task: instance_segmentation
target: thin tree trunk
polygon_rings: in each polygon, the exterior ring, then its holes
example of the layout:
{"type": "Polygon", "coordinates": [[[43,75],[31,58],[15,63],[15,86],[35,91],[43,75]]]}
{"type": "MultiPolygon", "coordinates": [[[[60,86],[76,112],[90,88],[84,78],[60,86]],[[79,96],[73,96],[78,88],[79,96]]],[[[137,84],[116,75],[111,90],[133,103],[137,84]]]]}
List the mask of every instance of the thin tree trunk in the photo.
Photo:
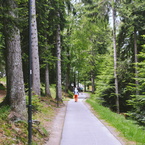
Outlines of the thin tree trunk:
{"type": "Polygon", "coordinates": [[[74,89],[76,86],[76,74],[74,70],[73,74],[74,72],[74,81],[73,79],[74,89]]]}
{"type": "Polygon", "coordinates": [[[68,93],[68,91],[70,83],[69,79],[70,77],[70,63],[67,64],[66,79],[65,90],[66,93],[68,93]]]}
{"type": "Polygon", "coordinates": [[[80,87],[79,84],[80,83],[79,76],[79,72],[78,70],[77,77],[77,83],[78,89],[80,87]]]}
{"type": "Polygon", "coordinates": [[[139,95],[139,93],[138,89],[139,83],[137,79],[138,77],[137,66],[138,68],[137,62],[138,64],[137,51],[137,42],[136,31],[134,28],[134,46],[135,60],[135,76],[136,90],[136,95],[139,95]]]}
{"type": "MultiPolygon", "coordinates": [[[[60,29],[60,24],[57,25],[56,38],[56,42],[57,56],[57,78],[56,82],[57,80],[56,87],[56,92],[57,104],[59,107],[59,101],[62,101],[62,93],[61,78],[61,44],[60,29]]],[[[58,17],[60,17],[59,14],[58,12],[58,17]]]]}
{"type": "Polygon", "coordinates": [[[86,92],[86,80],[84,80],[84,92],[86,92]]]}
{"type": "MultiPolygon", "coordinates": [[[[69,47],[66,47],[67,51],[66,49],[67,54],[67,58],[68,62],[67,61],[66,75],[66,80],[65,87],[65,91],[67,94],[70,86],[70,51],[69,47]]],[[[71,33],[71,28],[69,29],[67,29],[67,36],[69,37],[71,33]]],[[[69,12],[68,10],[68,14],[69,16],[69,12]]]]}
{"type": "MultiPolygon", "coordinates": [[[[24,84],[22,66],[21,50],[20,39],[20,31],[16,25],[15,27],[14,23],[12,24],[11,25],[11,21],[7,20],[6,19],[7,25],[5,25],[5,38],[7,54],[6,62],[6,66],[7,84],[7,93],[6,97],[4,101],[5,101],[10,105],[12,112],[10,115],[10,118],[13,119],[19,119],[26,120],[27,118],[26,101],[25,97],[24,84]]],[[[8,14],[14,19],[18,19],[18,15],[16,14],[17,6],[16,1],[12,0],[8,0],[7,3],[7,4],[9,7],[8,14]]]]}
{"type": "Polygon", "coordinates": [[[32,68],[33,74],[32,72],[33,77],[32,75],[33,81],[32,86],[32,90],[34,94],[40,96],[40,72],[39,59],[38,44],[38,38],[37,29],[36,14],[36,7],[35,0],[33,0],[32,3],[32,10],[31,8],[32,14],[32,21],[31,26],[32,24],[31,28],[32,26],[32,43],[31,41],[32,45],[32,68]]]}
{"type": "Polygon", "coordinates": [[[45,73],[45,94],[47,97],[51,97],[50,87],[49,80],[49,72],[48,63],[46,64],[45,73]]]}
{"type": "Polygon", "coordinates": [[[92,87],[92,93],[95,93],[95,77],[93,73],[92,73],[91,77],[92,87]]]}
{"type": "Polygon", "coordinates": [[[114,50],[114,71],[115,85],[116,100],[117,113],[120,113],[119,100],[118,85],[117,70],[117,57],[116,42],[116,13],[115,6],[114,6],[116,2],[116,0],[113,0],[114,3],[112,11],[113,15],[112,18],[113,16],[113,36],[114,50]]]}
{"type": "MultiPolygon", "coordinates": [[[[49,78],[49,66],[46,58],[45,74],[45,94],[47,97],[51,97],[50,87],[49,78]]],[[[48,47],[47,40],[46,38],[45,43],[46,52],[48,53],[48,47]]],[[[47,38],[47,35],[46,33],[45,36],[47,38]]]]}

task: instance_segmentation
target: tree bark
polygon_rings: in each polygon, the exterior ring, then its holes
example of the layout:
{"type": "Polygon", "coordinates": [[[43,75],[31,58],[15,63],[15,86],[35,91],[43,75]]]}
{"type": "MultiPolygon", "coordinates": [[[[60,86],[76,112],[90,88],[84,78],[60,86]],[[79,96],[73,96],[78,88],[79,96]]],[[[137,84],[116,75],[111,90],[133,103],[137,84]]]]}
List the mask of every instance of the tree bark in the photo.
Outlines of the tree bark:
{"type": "MultiPolygon", "coordinates": [[[[60,99],[62,102],[62,93],[61,78],[61,43],[60,28],[60,24],[57,25],[56,38],[56,42],[57,56],[57,76],[56,80],[57,78],[56,83],[57,81],[56,86],[56,97],[59,104],[60,99]]],[[[58,16],[59,18],[59,14],[58,12],[58,16]]],[[[57,104],[58,106],[60,105],[58,104],[57,104]]]]}
{"type": "Polygon", "coordinates": [[[73,82],[73,86],[76,87],[76,73],[74,69],[74,73],[73,71],[74,75],[73,82]]]}
{"type": "Polygon", "coordinates": [[[79,71],[77,71],[77,85],[78,89],[80,86],[79,85],[80,81],[79,78],[80,80],[79,75],[79,71]]]}
{"type": "MultiPolygon", "coordinates": [[[[46,60],[45,73],[45,94],[47,97],[51,97],[50,86],[50,84],[49,81],[50,83],[49,78],[49,65],[47,61],[47,58],[46,60]]],[[[48,47],[47,40],[46,38],[45,43],[46,52],[48,53],[48,47]]],[[[47,35],[46,33],[45,36],[47,38],[47,35]]]]}
{"type": "Polygon", "coordinates": [[[84,92],[86,92],[86,80],[84,80],[84,92]]]}
{"type": "MultiPolygon", "coordinates": [[[[66,78],[65,87],[65,91],[67,94],[69,89],[70,83],[70,54],[68,46],[67,48],[67,59],[68,59],[66,71],[66,78]]],[[[66,34],[69,36],[69,33],[66,34]]]]}
{"type": "Polygon", "coordinates": [[[70,79],[70,62],[69,64],[68,62],[67,66],[66,70],[67,68],[66,75],[66,79],[65,88],[65,92],[68,93],[70,82],[69,77],[70,79]]]}
{"type": "Polygon", "coordinates": [[[40,72],[39,59],[38,44],[38,39],[37,28],[36,13],[36,7],[35,0],[33,0],[32,3],[32,10],[31,8],[32,14],[32,19],[31,26],[32,30],[30,31],[32,31],[31,36],[32,34],[32,43],[31,41],[32,45],[32,72],[33,70],[32,77],[33,82],[32,84],[32,88],[33,94],[40,96],[40,72]]]}
{"type": "Polygon", "coordinates": [[[136,31],[134,28],[134,48],[135,62],[135,77],[136,91],[136,95],[139,95],[139,93],[138,89],[139,83],[137,79],[138,77],[137,66],[138,68],[137,62],[138,64],[137,50],[137,42],[136,31]]]}
{"type": "Polygon", "coordinates": [[[120,113],[119,100],[118,85],[117,70],[117,56],[116,41],[116,13],[115,6],[114,6],[116,2],[116,0],[113,0],[114,4],[113,5],[112,11],[113,15],[112,14],[113,20],[113,37],[114,51],[114,71],[115,85],[116,100],[116,105],[117,113],[120,113]]]}
{"type": "MultiPolygon", "coordinates": [[[[27,118],[26,101],[25,97],[24,84],[22,66],[21,50],[20,39],[20,31],[17,26],[11,23],[11,21],[7,20],[6,19],[7,23],[5,26],[5,38],[7,54],[6,62],[6,66],[7,84],[7,94],[5,99],[8,104],[10,105],[12,112],[10,118],[15,119],[19,119],[26,120],[27,118]]],[[[16,12],[17,8],[17,6],[16,1],[12,0],[8,0],[7,3],[9,8],[8,10],[8,14],[14,19],[18,19],[18,16],[16,12]]]]}
{"type": "Polygon", "coordinates": [[[46,64],[45,73],[45,94],[47,97],[51,97],[50,87],[49,80],[49,72],[48,63],[46,64]]]}
{"type": "Polygon", "coordinates": [[[92,93],[95,93],[95,76],[93,72],[92,73],[91,77],[92,87],[92,93]]]}

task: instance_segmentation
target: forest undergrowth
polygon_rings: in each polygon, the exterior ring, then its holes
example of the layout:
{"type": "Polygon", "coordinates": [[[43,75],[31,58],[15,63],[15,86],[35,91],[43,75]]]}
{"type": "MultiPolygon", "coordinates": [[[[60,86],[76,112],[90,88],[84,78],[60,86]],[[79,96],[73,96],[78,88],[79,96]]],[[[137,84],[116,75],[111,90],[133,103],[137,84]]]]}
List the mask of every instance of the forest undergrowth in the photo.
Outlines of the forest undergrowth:
{"type": "MultiPolygon", "coordinates": [[[[51,125],[55,116],[56,115],[59,108],[57,108],[57,103],[55,99],[55,92],[54,85],[51,89],[52,94],[53,98],[43,97],[38,98],[37,96],[33,96],[32,99],[33,108],[32,111],[33,112],[32,117],[33,122],[32,133],[32,144],[35,145],[41,145],[45,144],[45,142],[49,140],[50,130],[51,125]]],[[[28,129],[28,125],[27,121],[15,120],[17,121],[12,121],[9,119],[10,109],[8,106],[5,106],[0,108],[0,125],[1,123],[0,132],[0,141],[1,145],[24,145],[28,144],[28,132],[27,127],[28,129]]],[[[1,103],[6,94],[6,92],[4,93],[5,90],[3,89],[4,90],[0,90],[0,101],[1,103]]]]}
{"type": "MultiPolygon", "coordinates": [[[[33,119],[32,136],[33,144],[40,145],[44,144],[45,141],[49,139],[49,136],[48,127],[52,120],[56,112],[55,108],[56,108],[54,104],[48,98],[44,97],[40,99],[42,100],[35,100],[35,104],[33,110],[33,119]]],[[[26,145],[28,141],[28,130],[27,132],[28,125],[27,121],[23,121],[19,120],[13,121],[9,120],[10,108],[7,106],[0,108],[0,122],[1,126],[0,129],[0,139],[1,145],[10,145],[14,144],[21,145],[26,145]]]]}

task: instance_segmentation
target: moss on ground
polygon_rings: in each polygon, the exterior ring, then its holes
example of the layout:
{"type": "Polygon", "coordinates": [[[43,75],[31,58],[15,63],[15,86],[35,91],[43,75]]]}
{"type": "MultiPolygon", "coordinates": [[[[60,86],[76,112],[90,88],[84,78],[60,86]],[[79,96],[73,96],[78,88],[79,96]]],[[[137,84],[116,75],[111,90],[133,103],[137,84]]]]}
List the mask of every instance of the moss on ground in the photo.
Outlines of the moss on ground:
{"type": "MultiPolygon", "coordinates": [[[[32,132],[32,138],[33,144],[38,145],[43,145],[45,141],[49,139],[48,125],[49,125],[53,118],[55,114],[55,109],[56,105],[55,100],[52,99],[48,99],[47,97],[42,97],[39,99],[35,100],[35,102],[33,112],[33,120],[35,120],[33,125],[32,132]],[[53,104],[51,103],[52,101],[53,100],[53,104]]],[[[8,115],[10,114],[10,108],[7,106],[0,108],[0,125],[1,123],[0,130],[0,141],[1,145],[10,145],[15,144],[20,145],[24,145],[28,144],[28,130],[27,132],[28,125],[26,121],[21,121],[13,122],[8,119],[8,115]]]]}

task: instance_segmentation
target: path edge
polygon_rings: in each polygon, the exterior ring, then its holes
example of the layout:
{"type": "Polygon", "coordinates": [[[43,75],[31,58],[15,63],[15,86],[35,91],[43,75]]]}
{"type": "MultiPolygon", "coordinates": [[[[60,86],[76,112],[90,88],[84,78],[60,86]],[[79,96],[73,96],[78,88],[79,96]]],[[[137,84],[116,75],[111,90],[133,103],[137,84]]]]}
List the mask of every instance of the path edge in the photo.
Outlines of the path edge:
{"type": "Polygon", "coordinates": [[[62,136],[63,128],[65,120],[66,113],[68,101],[65,101],[64,104],[66,105],[62,106],[64,107],[58,108],[58,111],[54,119],[53,120],[53,124],[52,124],[50,133],[49,140],[44,144],[47,145],[60,145],[61,140],[62,136]]]}

